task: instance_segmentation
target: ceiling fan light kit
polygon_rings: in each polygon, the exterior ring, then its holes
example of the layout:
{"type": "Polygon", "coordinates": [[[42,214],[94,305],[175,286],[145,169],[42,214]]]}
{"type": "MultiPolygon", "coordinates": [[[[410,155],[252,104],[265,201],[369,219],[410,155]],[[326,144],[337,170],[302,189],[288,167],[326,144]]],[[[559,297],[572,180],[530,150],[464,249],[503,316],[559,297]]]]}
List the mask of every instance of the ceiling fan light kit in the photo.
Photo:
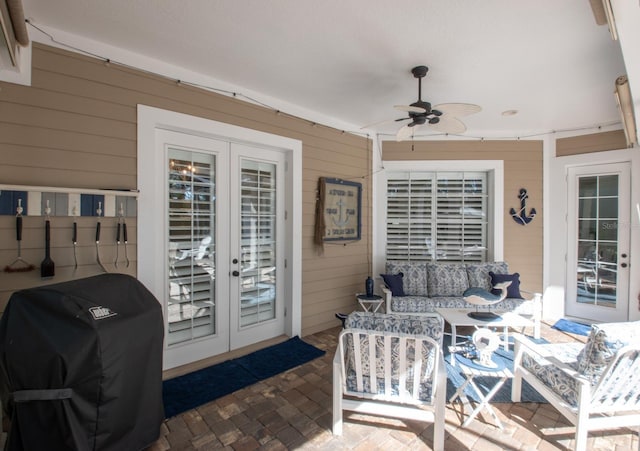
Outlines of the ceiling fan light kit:
{"type": "Polygon", "coordinates": [[[421,126],[425,125],[439,132],[454,134],[464,133],[467,130],[465,124],[457,118],[480,112],[481,108],[477,105],[462,103],[447,103],[436,105],[433,109],[430,102],[422,100],[422,78],[424,78],[429,70],[427,66],[417,66],[410,70],[414,77],[418,79],[418,100],[410,105],[394,105],[395,109],[408,113],[408,117],[404,117],[394,120],[398,122],[409,120],[410,122],[399,129],[396,135],[396,140],[401,141],[412,135],[421,126]]]}

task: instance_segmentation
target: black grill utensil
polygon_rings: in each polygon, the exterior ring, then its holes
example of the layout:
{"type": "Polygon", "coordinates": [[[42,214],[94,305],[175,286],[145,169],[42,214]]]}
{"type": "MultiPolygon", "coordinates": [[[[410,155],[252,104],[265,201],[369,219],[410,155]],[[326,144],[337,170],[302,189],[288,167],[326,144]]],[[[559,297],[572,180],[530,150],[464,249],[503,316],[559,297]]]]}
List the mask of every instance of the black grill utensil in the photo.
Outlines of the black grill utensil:
{"type": "Polygon", "coordinates": [[[102,214],[102,202],[99,202],[99,206],[97,210],[98,220],[96,226],[95,247],[96,245],[96,259],[97,263],[104,272],[108,272],[102,263],[100,257],[99,246],[100,238],[101,224],[99,219],[102,214]]]}
{"type": "Polygon", "coordinates": [[[22,216],[23,209],[22,204],[22,199],[18,199],[18,205],[16,209],[16,235],[18,255],[16,259],[9,265],[5,266],[4,271],[8,273],[17,272],[27,272],[37,269],[34,265],[24,260],[21,256],[21,248],[23,219],[22,216]]]}
{"type": "Polygon", "coordinates": [[[50,256],[50,212],[49,201],[47,200],[45,211],[45,257],[41,264],[41,278],[50,278],[54,277],[55,273],[55,265],[53,261],[50,256]]]}

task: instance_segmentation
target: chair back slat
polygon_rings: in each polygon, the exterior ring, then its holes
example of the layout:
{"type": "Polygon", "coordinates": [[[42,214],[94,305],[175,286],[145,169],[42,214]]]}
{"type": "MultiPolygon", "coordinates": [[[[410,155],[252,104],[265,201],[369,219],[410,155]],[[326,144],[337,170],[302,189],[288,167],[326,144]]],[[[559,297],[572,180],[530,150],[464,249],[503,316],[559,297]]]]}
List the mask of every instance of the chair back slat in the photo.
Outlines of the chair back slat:
{"type": "Polygon", "coordinates": [[[356,333],[358,334],[352,334],[353,350],[356,378],[357,391],[364,391],[363,378],[363,373],[362,366],[363,356],[361,350],[361,346],[360,335],[364,334],[356,333]]]}
{"type": "MultiPolygon", "coordinates": [[[[384,339],[384,376],[385,374],[384,390],[385,396],[390,397],[392,396],[392,369],[391,360],[392,356],[391,347],[391,336],[385,334],[384,339]]],[[[371,388],[375,391],[375,386],[371,388]]]]}
{"type": "MultiPolygon", "coordinates": [[[[398,395],[402,398],[407,396],[405,388],[407,379],[407,337],[401,337],[399,341],[398,369],[398,378],[399,382],[398,387],[398,395]]],[[[391,366],[391,361],[387,363],[391,366]]]]}
{"type": "Polygon", "coordinates": [[[640,349],[635,346],[627,346],[618,350],[616,354],[605,370],[599,382],[594,388],[591,400],[592,410],[600,412],[608,411],[635,410],[640,409],[640,380],[637,375],[640,374],[640,349]]]}
{"type": "MultiPolygon", "coordinates": [[[[415,352],[416,356],[414,360],[414,368],[413,381],[412,392],[410,395],[412,399],[417,400],[419,399],[419,394],[423,363],[423,340],[416,337],[415,342],[415,352]]],[[[436,375],[435,371],[433,374],[436,375]]]]}
{"type": "Polygon", "coordinates": [[[372,387],[378,387],[377,376],[377,365],[376,344],[377,340],[369,337],[368,342],[368,349],[370,366],[369,367],[369,374],[372,387]]]}

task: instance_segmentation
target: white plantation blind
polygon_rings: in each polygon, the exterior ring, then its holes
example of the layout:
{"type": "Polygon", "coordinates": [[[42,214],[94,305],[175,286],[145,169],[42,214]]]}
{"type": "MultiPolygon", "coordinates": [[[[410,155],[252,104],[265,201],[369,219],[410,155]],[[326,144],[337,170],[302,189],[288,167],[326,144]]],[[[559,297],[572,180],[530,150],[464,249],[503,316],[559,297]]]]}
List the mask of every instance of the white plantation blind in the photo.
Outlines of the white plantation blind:
{"type": "Polygon", "coordinates": [[[387,260],[444,261],[457,262],[481,262],[486,260],[487,250],[488,209],[487,176],[486,172],[393,172],[388,175],[387,184],[387,232],[386,255],[387,260]]]}
{"type": "Polygon", "coordinates": [[[215,156],[174,149],[169,150],[168,210],[169,234],[169,277],[168,334],[167,341],[169,345],[192,340],[215,333],[215,294],[214,289],[215,245],[213,241],[215,224],[215,156]]]}
{"type": "Polygon", "coordinates": [[[276,314],[276,211],[276,165],[268,163],[243,160],[241,172],[242,177],[241,242],[241,283],[240,326],[248,326],[273,319],[276,314]]]}

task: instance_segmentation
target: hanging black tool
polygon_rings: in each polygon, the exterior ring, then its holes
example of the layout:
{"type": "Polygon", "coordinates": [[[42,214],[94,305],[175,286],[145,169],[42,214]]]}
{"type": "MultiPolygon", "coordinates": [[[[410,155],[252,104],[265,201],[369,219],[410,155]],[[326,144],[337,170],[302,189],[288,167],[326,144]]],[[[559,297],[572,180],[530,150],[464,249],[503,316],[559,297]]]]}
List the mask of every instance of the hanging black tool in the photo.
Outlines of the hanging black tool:
{"type": "Polygon", "coordinates": [[[126,267],[129,267],[130,263],[128,256],[127,249],[128,236],[127,233],[127,226],[123,216],[122,221],[123,240],[124,242],[124,250],[126,263],[126,267]]]}
{"type": "Polygon", "coordinates": [[[121,223],[119,218],[117,223],[116,244],[116,256],[114,264],[116,268],[118,267],[119,251],[121,232],[121,223]]]}
{"type": "Polygon", "coordinates": [[[116,268],[118,267],[119,253],[119,248],[121,241],[121,231],[122,225],[124,221],[124,210],[121,202],[120,207],[118,214],[117,226],[116,241],[116,256],[114,264],[116,268]]]}
{"type": "Polygon", "coordinates": [[[96,245],[96,259],[97,263],[104,272],[108,272],[102,263],[100,257],[99,247],[101,227],[100,219],[99,219],[102,213],[102,204],[103,203],[99,202],[99,207],[97,210],[98,220],[96,226],[95,247],[96,245]]]}
{"type": "Polygon", "coordinates": [[[77,246],[77,222],[73,221],[73,231],[72,240],[73,244],[74,264],[74,270],[77,269],[78,264],[77,261],[77,254],[76,250],[77,246]]]}
{"type": "Polygon", "coordinates": [[[16,235],[18,255],[16,259],[9,265],[5,266],[4,271],[8,273],[17,272],[27,272],[37,269],[34,265],[24,260],[21,255],[22,228],[23,224],[22,211],[23,213],[22,199],[18,199],[18,205],[16,209],[16,235]]]}
{"type": "Polygon", "coordinates": [[[55,265],[53,261],[50,256],[50,212],[49,201],[47,200],[45,211],[45,257],[41,264],[41,277],[46,279],[54,277],[55,273],[55,265]]]}

